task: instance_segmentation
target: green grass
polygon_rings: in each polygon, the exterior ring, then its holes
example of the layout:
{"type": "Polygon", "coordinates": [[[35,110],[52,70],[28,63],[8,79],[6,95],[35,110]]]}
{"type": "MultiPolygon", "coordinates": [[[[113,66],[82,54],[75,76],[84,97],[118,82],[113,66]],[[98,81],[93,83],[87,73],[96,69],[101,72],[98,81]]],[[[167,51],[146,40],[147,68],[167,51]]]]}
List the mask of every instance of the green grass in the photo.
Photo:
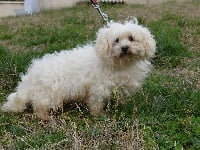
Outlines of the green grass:
{"type": "MultiPolygon", "coordinates": [[[[103,4],[102,9],[114,20],[123,20],[132,15],[138,16],[140,22],[149,28],[155,36],[157,44],[157,51],[156,56],[152,61],[154,65],[152,72],[145,81],[143,86],[138,92],[126,97],[121,97],[118,89],[114,90],[112,98],[109,102],[106,109],[106,115],[101,117],[94,117],[90,115],[86,106],[82,104],[71,104],[65,108],[63,113],[53,115],[50,122],[46,124],[36,119],[34,115],[30,112],[20,113],[6,113],[0,112],[0,149],[109,149],[153,149],[174,150],[184,149],[193,150],[200,149],[200,81],[199,77],[200,55],[199,48],[200,50],[200,18],[197,12],[197,1],[189,1],[191,2],[179,3],[172,2],[153,6],[114,4],[103,4]],[[118,104],[123,99],[128,101],[124,104],[118,104]]],[[[103,22],[94,9],[90,5],[82,4],[76,7],[59,10],[48,10],[32,16],[10,17],[0,19],[0,102],[3,103],[10,92],[14,90],[20,78],[20,74],[25,72],[32,59],[40,57],[47,53],[51,53],[65,49],[69,49],[86,43],[95,40],[95,33],[99,28],[103,26],[103,22]]]]}

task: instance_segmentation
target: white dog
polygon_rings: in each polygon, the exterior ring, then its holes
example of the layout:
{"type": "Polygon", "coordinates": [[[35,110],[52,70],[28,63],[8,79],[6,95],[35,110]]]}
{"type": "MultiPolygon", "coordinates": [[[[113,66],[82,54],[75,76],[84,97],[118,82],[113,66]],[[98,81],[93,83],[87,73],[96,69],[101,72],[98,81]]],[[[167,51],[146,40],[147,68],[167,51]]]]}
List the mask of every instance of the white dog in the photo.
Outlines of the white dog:
{"type": "Polygon", "coordinates": [[[8,100],[2,107],[3,111],[21,112],[27,108],[27,104],[31,104],[35,113],[41,120],[49,120],[49,110],[51,109],[56,110],[63,107],[63,103],[71,101],[81,101],[87,104],[92,115],[100,115],[103,111],[105,98],[109,97],[112,91],[113,87],[118,86],[123,87],[122,89],[126,92],[133,91],[139,87],[140,87],[144,79],[150,70],[151,66],[149,59],[153,57],[156,49],[156,42],[148,29],[131,21],[126,21],[125,23],[113,22],[108,24],[108,26],[101,28],[97,33],[97,38],[94,45],[92,44],[88,44],[84,46],[75,48],[71,50],[67,50],[52,54],[48,54],[39,59],[33,60],[26,74],[21,76],[21,81],[18,85],[15,92],[10,94],[7,99],[8,100]]]}

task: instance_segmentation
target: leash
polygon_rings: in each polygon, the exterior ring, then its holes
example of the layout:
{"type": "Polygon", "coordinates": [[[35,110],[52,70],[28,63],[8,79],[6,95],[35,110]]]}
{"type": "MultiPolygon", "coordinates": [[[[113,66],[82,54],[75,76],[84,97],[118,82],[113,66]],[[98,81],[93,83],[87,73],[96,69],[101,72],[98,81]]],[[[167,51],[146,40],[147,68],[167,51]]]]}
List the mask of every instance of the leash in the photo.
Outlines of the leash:
{"type": "Polygon", "coordinates": [[[108,25],[109,22],[108,15],[102,12],[98,3],[97,0],[90,0],[92,4],[92,5],[98,12],[103,19],[108,25]]]}
{"type": "MultiPolygon", "coordinates": [[[[111,22],[113,21],[108,19],[108,15],[102,12],[100,8],[99,3],[98,4],[97,0],[90,0],[92,4],[92,5],[98,12],[103,19],[107,24],[107,26],[109,22],[111,22]]],[[[134,24],[138,24],[138,22],[137,17],[133,16],[129,16],[127,19],[127,20],[131,20],[134,24]]]]}

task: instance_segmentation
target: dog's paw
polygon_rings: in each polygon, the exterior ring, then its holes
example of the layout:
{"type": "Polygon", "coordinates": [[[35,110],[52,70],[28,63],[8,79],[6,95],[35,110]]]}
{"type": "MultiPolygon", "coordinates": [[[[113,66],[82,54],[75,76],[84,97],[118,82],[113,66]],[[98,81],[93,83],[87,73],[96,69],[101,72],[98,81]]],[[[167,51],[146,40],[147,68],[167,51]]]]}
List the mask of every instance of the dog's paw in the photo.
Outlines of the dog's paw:
{"type": "Polygon", "coordinates": [[[35,114],[38,119],[43,121],[44,122],[49,122],[50,118],[50,117],[48,113],[40,112],[36,112],[35,114]]]}
{"type": "Polygon", "coordinates": [[[92,110],[94,111],[90,110],[90,113],[91,115],[96,117],[105,116],[105,114],[106,114],[104,110],[100,110],[96,111],[98,110],[92,110]]]}

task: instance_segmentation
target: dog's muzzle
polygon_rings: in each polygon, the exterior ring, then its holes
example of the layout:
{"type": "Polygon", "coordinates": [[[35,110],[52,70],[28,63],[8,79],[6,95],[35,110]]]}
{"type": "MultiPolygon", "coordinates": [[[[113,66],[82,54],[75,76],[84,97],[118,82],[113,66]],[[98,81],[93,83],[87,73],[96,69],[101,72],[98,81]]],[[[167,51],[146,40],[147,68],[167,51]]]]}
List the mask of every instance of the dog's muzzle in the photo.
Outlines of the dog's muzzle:
{"type": "Polygon", "coordinates": [[[124,54],[127,54],[129,49],[129,47],[127,46],[123,46],[121,49],[124,54]]]}
{"type": "Polygon", "coordinates": [[[129,46],[123,46],[122,45],[121,50],[120,56],[122,56],[130,53],[129,50],[129,46]]]}

